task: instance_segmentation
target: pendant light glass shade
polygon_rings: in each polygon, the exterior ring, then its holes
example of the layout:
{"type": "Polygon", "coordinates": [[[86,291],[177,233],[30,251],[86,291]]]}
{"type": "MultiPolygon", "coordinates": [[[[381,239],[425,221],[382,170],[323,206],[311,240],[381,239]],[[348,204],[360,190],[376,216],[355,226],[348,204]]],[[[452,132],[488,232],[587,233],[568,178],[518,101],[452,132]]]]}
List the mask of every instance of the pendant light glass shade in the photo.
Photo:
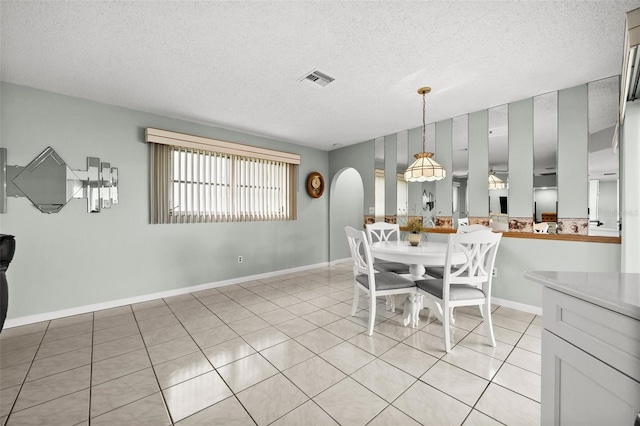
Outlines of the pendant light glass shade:
{"type": "Polygon", "coordinates": [[[446,172],[443,166],[436,162],[433,158],[433,153],[429,152],[422,152],[415,155],[416,160],[410,165],[404,173],[404,179],[409,182],[418,182],[442,180],[446,177],[446,172]]]}
{"type": "Polygon", "coordinates": [[[420,182],[441,180],[446,177],[446,172],[445,168],[433,159],[433,153],[426,151],[426,137],[425,133],[426,125],[426,110],[425,95],[431,91],[431,87],[423,87],[417,90],[423,97],[423,119],[422,136],[423,152],[413,155],[416,159],[406,170],[404,173],[404,180],[410,182],[420,182]]]}
{"type": "Polygon", "coordinates": [[[490,174],[488,178],[488,187],[490,190],[495,189],[504,189],[507,187],[506,186],[505,182],[493,174],[490,174]]]}

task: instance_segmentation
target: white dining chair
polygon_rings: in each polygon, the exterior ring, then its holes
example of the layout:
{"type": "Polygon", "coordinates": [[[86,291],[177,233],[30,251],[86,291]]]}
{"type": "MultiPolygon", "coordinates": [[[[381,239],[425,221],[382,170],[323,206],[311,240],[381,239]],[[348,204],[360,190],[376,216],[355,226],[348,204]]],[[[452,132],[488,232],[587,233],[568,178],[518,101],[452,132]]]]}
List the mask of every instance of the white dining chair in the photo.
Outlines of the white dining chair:
{"type": "Polygon", "coordinates": [[[459,218],[457,219],[458,225],[458,229],[461,227],[465,227],[469,225],[468,218],[459,218]]]}
{"type": "Polygon", "coordinates": [[[373,259],[368,241],[363,231],[347,226],[345,230],[353,260],[354,294],[351,315],[355,316],[361,289],[365,293],[369,295],[369,312],[368,335],[372,335],[374,326],[376,310],[377,296],[390,296],[400,294],[410,294],[416,292],[416,286],[414,282],[395,273],[391,272],[376,272],[373,268],[373,259]]]}
{"type": "MultiPolygon", "coordinates": [[[[381,241],[395,241],[400,240],[400,230],[398,224],[392,224],[384,222],[376,222],[371,224],[366,224],[366,233],[369,244],[381,241]]],[[[398,262],[386,261],[374,258],[374,269],[381,272],[393,272],[399,274],[410,274],[409,265],[398,262]]]]}
{"type": "Polygon", "coordinates": [[[533,224],[533,229],[535,233],[542,233],[547,234],[549,229],[549,224],[545,222],[541,222],[543,223],[537,223],[533,224]]]}
{"type": "MultiPolygon", "coordinates": [[[[474,224],[472,225],[462,226],[457,229],[456,233],[460,234],[465,233],[469,233],[479,231],[483,231],[487,230],[491,231],[491,228],[478,224],[474,224]]],[[[432,277],[439,279],[443,278],[444,270],[444,266],[434,266],[425,268],[426,274],[432,277]]]]}
{"type": "Polygon", "coordinates": [[[450,328],[451,322],[450,310],[456,307],[481,305],[486,333],[491,346],[495,346],[495,339],[493,331],[491,315],[491,296],[492,274],[495,258],[502,234],[489,231],[479,231],[470,233],[449,235],[445,267],[445,273],[443,279],[426,279],[416,281],[418,293],[435,302],[441,312],[446,352],[450,352],[451,348],[450,328]],[[452,255],[455,251],[465,253],[467,259],[465,263],[457,265],[452,264],[452,255]]]}

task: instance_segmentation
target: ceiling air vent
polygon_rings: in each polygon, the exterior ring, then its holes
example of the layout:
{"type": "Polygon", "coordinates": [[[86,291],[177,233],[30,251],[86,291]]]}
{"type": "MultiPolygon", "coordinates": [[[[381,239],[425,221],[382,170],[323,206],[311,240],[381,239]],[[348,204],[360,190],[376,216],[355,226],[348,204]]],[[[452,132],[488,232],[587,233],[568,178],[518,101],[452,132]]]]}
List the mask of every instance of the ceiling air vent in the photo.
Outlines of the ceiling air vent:
{"type": "Polygon", "coordinates": [[[304,75],[299,81],[304,81],[313,85],[317,87],[323,87],[335,80],[331,77],[317,70],[311,72],[304,75]]]}

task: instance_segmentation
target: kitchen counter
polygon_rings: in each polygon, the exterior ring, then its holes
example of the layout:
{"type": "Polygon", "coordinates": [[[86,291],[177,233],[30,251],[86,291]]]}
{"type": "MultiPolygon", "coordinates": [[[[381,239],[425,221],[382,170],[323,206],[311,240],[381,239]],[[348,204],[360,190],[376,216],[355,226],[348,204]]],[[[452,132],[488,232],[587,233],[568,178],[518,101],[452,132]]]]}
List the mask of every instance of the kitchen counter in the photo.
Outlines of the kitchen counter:
{"type": "Polygon", "coordinates": [[[582,272],[534,271],[523,273],[526,278],[550,288],[635,319],[640,321],[640,273],[616,273],[582,272]]]}
{"type": "Polygon", "coordinates": [[[541,403],[541,424],[546,425],[640,425],[640,274],[626,273],[603,273],[536,271],[524,273],[526,278],[543,285],[542,376],[541,403]]]}

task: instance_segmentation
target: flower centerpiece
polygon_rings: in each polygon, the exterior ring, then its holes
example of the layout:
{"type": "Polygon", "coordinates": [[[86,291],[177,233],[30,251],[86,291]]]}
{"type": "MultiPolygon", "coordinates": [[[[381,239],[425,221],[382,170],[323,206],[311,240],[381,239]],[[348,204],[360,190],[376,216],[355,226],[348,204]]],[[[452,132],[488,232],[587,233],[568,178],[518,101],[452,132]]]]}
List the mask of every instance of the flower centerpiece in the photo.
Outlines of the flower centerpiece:
{"type": "Polygon", "coordinates": [[[416,246],[420,243],[422,228],[423,226],[421,217],[417,218],[413,217],[407,220],[406,227],[409,234],[409,241],[412,246],[416,246]]]}

